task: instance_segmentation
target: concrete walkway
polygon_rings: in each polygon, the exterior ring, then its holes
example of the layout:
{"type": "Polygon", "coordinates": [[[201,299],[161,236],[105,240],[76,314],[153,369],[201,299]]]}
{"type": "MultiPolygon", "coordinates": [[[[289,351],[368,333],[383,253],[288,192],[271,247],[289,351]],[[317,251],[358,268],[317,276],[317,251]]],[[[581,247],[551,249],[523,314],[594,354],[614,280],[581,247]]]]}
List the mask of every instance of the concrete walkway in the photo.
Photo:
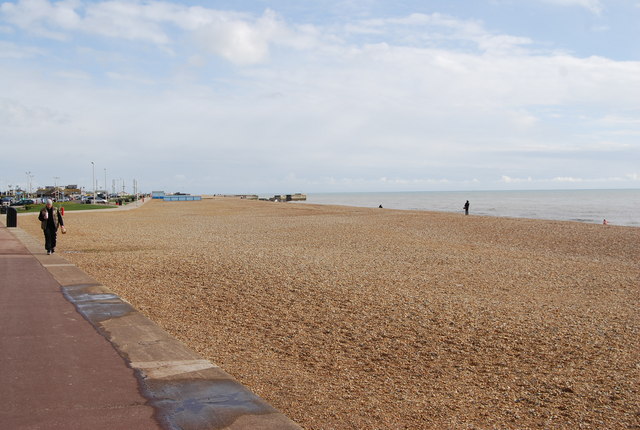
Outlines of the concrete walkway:
{"type": "Polygon", "coordinates": [[[0,226],[0,428],[23,429],[301,429],[297,425],[240,384],[217,366],[197,355],[98,282],[57,254],[46,255],[42,244],[18,228],[0,226]]]}

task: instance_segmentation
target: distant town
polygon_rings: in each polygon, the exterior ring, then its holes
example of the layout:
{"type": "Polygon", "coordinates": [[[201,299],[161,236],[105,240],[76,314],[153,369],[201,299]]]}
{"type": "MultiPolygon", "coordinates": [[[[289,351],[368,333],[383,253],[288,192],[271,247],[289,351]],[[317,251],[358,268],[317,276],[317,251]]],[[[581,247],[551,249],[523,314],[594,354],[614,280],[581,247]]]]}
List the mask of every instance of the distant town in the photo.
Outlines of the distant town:
{"type": "Polygon", "coordinates": [[[2,205],[16,205],[37,204],[44,203],[47,199],[51,199],[56,202],[66,202],[75,201],[83,203],[104,204],[109,202],[116,203],[124,201],[130,201],[147,195],[138,193],[130,194],[123,191],[110,193],[106,190],[87,191],[74,184],[63,186],[45,186],[33,191],[24,190],[18,186],[15,188],[9,187],[9,190],[0,190],[0,197],[2,205]]]}
{"type": "MultiPolygon", "coordinates": [[[[48,199],[58,202],[75,202],[91,204],[105,204],[109,203],[120,204],[146,197],[168,201],[186,201],[201,200],[201,196],[196,196],[186,193],[166,193],[162,191],[154,191],[149,194],[140,193],[136,191],[132,194],[126,193],[123,186],[122,191],[117,192],[100,189],[88,191],[74,184],[63,186],[45,186],[33,191],[25,190],[18,186],[4,190],[0,190],[0,201],[3,206],[19,206],[44,203],[48,199]]],[[[300,193],[292,194],[277,194],[271,197],[260,197],[255,194],[237,194],[233,195],[219,194],[214,195],[221,197],[235,197],[250,200],[265,200],[277,202],[300,201],[306,201],[307,195],[300,193]]],[[[134,180],[134,190],[138,187],[134,180]]]]}

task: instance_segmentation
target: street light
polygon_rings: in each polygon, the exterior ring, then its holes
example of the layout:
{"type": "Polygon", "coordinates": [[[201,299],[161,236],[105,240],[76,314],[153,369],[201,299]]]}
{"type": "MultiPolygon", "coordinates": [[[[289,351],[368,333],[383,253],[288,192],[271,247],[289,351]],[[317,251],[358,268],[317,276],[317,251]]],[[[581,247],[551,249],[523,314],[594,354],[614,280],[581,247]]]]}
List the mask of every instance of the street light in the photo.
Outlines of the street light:
{"type": "Polygon", "coordinates": [[[96,193],[95,174],[95,165],[93,161],[91,162],[92,166],[92,173],[93,191],[93,202],[95,205],[96,199],[96,193]]]}
{"type": "Polygon", "coordinates": [[[27,176],[27,185],[24,187],[29,190],[28,191],[27,198],[30,197],[31,191],[31,178],[32,176],[30,171],[26,171],[28,172],[25,172],[27,176]]]}
{"type": "Polygon", "coordinates": [[[61,178],[57,176],[55,177],[54,178],[54,197],[57,202],[59,199],[59,195],[57,187],[57,181],[61,178]]]}

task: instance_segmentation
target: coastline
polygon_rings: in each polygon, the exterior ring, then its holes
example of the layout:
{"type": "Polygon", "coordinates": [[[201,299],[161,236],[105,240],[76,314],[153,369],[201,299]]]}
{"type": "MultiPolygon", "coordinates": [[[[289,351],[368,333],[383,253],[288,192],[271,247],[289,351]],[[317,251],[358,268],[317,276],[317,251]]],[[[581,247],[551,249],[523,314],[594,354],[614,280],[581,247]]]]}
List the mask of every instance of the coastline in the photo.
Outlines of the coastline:
{"type": "Polygon", "coordinates": [[[451,213],[462,213],[462,206],[466,199],[471,201],[471,215],[492,216],[503,218],[517,218],[540,219],[558,221],[571,221],[600,224],[606,219],[613,225],[640,227],[640,189],[627,189],[593,190],[583,190],[513,190],[491,191],[449,191],[377,192],[309,193],[307,202],[313,204],[332,204],[359,207],[377,207],[381,205],[385,208],[405,210],[415,210],[451,213]]]}
{"type": "MultiPolygon", "coordinates": [[[[70,233],[59,239],[60,252],[184,342],[219,365],[305,428],[392,428],[495,427],[506,428],[587,427],[628,428],[640,424],[637,409],[640,399],[635,382],[640,379],[639,250],[640,231],[636,228],[570,222],[471,216],[434,212],[304,204],[293,205],[217,198],[200,202],[169,203],[153,201],[134,211],[84,214],[71,212],[64,218],[70,233]]],[[[37,223],[19,226],[40,239],[37,223]]]]}

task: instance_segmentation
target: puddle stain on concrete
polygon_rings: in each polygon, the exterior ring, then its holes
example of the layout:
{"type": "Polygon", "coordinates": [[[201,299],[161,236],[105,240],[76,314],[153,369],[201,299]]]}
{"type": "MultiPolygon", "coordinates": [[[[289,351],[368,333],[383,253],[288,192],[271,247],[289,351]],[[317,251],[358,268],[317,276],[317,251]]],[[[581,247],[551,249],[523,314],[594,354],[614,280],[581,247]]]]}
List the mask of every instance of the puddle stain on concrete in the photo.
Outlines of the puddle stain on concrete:
{"type": "Polygon", "coordinates": [[[243,386],[234,380],[174,380],[170,381],[154,380],[145,382],[150,398],[150,403],[157,408],[160,421],[166,424],[172,429],[201,428],[205,424],[212,429],[229,427],[241,416],[254,415],[278,414],[279,412],[243,386]]]}
{"type": "Polygon", "coordinates": [[[104,321],[125,316],[136,311],[131,305],[125,302],[115,294],[109,293],[91,293],[87,291],[90,287],[84,285],[79,286],[74,286],[62,287],[63,294],[67,300],[73,304],[79,312],[90,322],[95,325],[104,321]]]}

